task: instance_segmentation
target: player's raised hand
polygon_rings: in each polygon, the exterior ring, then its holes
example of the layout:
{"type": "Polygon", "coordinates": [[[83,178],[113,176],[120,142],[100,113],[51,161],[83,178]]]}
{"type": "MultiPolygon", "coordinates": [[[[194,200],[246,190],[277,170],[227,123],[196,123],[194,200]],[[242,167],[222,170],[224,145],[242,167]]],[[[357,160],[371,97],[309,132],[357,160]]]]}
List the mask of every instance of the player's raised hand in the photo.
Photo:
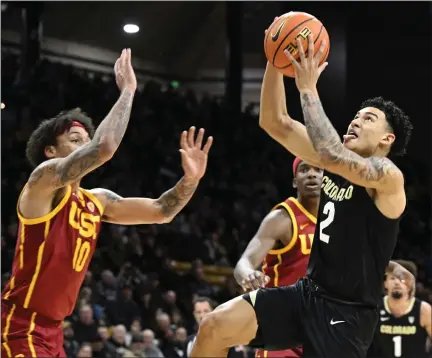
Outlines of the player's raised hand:
{"type": "Polygon", "coordinates": [[[327,66],[327,61],[320,65],[320,63],[323,58],[326,45],[326,40],[322,40],[319,50],[315,54],[313,36],[311,33],[308,37],[308,51],[307,58],[299,36],[297,39],[297,43],[300,60],[298,61],[294,58],[288,50],[284,51],[285,55],[287,56],[294,67],[295,71],[295,78],[296,84],[299,90],[306,89],[310,89],[315,90],[317,82],[321,74],[327,66]]]}
{"type": "Polygon", "coordinates": [[[243,279],[239,284],[241,285],[244,291],[256,290],[256,289],[260,288],[264,288],[266,284],[270,281],[270,280],[271,279],[262,272],[258,271],[252,271],[245,277],[243,279]]]}
{"type": "Polygon", "coordinates": [[[200,180],[205,173],[207,165],[208,155],[213,142],[213,137],[209,136],[203,148],[202,146],[205,132],[203,128],[200,129],[195,140],[195,127],[191,127],[188,131],[183,131],[181,137],[180,145],[181,147],[180,151],[182,164],[185,174],[185,178],[192,180],[200,180]]]}
{"type": "Polygon", "coordinates": [[[115,77],[117,85],[120,90],[121,91],[125,89],[132,91],[135,91],[137,87],[137,82],[135,74],[132,66],[131,59],[131,49],[123,49],[121,55],[117,60],[115,64],[114,69],[115,77]]]}

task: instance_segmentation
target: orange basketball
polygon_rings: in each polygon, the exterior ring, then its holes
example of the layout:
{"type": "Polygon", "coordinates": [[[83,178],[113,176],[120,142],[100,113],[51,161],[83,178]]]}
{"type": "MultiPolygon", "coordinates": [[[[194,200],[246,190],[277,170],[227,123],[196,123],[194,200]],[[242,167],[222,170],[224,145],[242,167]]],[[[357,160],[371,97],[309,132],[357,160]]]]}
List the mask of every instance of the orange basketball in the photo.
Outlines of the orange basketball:
{"type": "Polygon", "coordinates": [[[290,12],[281,16],[269,28],[264,40],[264,48],[267,59],[280,72],[289,77],[295,77],[294,68],[285,54],[283,50],[287,49],[297,61],[299,59],[299,55],[297,47],[297,37],[301,38],[303,48],[307,57],[308,43],[307,37],[312,32],[315,46],[315,53],[318,51],[322,41],[325,39],[327,43],[321,63],[325,62],[329,54],[330,48],[329,36],[326,29],[320,21],[312,15],[302,12],[290,12]]]}

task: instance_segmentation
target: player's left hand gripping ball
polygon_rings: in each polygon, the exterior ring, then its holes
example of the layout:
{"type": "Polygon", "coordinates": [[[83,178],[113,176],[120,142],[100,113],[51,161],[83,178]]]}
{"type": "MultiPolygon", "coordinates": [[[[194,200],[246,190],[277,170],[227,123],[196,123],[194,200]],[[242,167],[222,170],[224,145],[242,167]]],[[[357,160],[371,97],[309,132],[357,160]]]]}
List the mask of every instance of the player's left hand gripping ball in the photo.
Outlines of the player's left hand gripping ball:
{"type": "Polygon", "coordinates": [[[315,89],[320,75],[329,64],[325,61],[321,66],[319,65],[323,57],[326,46],[326,41],[323,40],[317,53],[314,53],[314,45],[313,36],[311,33],[308,37],[308,56],[306,57],[300,38],[297,38],[297,43],[300,60],[299,62],[290,54],[288,50],[283,51],[295,68],[295,80],[299,91],[305,89],[315,89]]]}
{"type": "Polygon", "coordinates": [[[181,149],[180,149],[182,165],[187,179],[194,180],[200,180],[205,173],[207,165],[208,154],[213,142],[213,137],[209,136],[203,148],[202,147],[204,136],[204,130],[202,127],[199,131],[196,140],[195,137],[195,127],[191,127],[188,131],[183,131],[181,137],[181,149]]]}

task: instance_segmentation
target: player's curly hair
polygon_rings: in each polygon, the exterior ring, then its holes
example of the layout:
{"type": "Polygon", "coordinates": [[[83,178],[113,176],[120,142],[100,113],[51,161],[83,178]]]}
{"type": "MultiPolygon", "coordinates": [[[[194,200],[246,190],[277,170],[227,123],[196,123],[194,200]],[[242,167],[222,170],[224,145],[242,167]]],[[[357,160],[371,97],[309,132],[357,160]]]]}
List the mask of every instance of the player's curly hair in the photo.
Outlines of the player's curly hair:
{"type": "Polygon", "coordinates": [[[55,146],[57,143],[57,136],[65,132],[68,127],[70,127],[73,121],[78,122],[83,125],[91,139],[93,137],[95,130],[92,120],[86,113],[82,112],[80,108],[76,108],[71,110],[61,112],[55,117],[42,121],[36,130],[33,131],[27,143],[26,156],[32,166],[36,167],[47,159],[45,152],[45,148],[48,146],[55,146]]]}
{"type": "Polygon", "coordinates": [[[361,104],[361,108],[370,107],[376,108],[382,111],[385,115],[388,123],[395,136],[395,140],[390,150],[389,156],[400,156],[405,154],[412,133],[413,127],[408,116],[393,102],[385,100],[381,97],[376,97],[365,101],[361,104]]]}

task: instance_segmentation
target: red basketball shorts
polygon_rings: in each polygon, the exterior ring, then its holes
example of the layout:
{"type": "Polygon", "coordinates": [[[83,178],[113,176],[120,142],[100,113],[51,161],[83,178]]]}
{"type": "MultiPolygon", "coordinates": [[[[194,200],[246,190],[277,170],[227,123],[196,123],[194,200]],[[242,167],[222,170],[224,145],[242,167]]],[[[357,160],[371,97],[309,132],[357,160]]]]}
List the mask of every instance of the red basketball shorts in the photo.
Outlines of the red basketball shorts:
{"type": "Polygon", "coordinates": [[[2,344],[1,349],[1,357],[25,358],[32,357],[66,357],[63,347],[63,332],[61,326],[61,322],[53,321],[40,316],[36,313],[13,304],[2,301],[1,310],[1,340],[2,344]]]}

